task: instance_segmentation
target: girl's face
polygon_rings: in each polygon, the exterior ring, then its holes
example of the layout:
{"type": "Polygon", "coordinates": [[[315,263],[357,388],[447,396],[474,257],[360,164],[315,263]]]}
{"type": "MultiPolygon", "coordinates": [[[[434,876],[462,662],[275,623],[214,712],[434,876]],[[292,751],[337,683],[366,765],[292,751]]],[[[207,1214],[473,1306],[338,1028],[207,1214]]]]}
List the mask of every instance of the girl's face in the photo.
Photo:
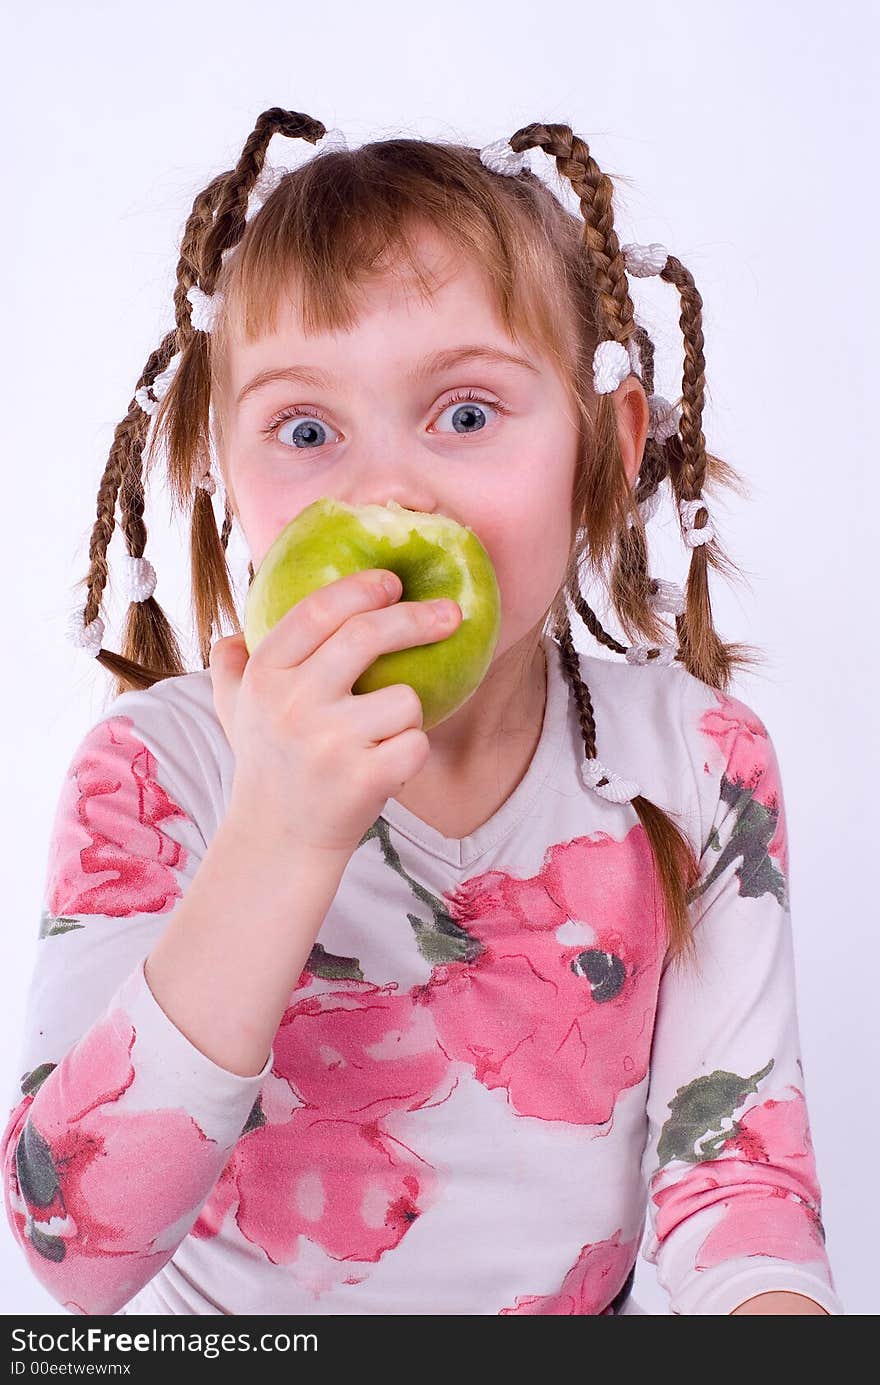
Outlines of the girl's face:
{"type": "Polygon", "coordinates": [[[305,336],[293,311],[283,305],[276,335],[236,347],[230,360],[230,415],[224,419],[227,473],[233,501],[256,570],[278,533],[304,508],[323,495],[352,504],[396,502],[412,510],[441,513],[473,529],[492,558],[501,592],[503,621],[494,660],[541,624],[564,578],[570,540],[570,508],[578,444],[577,418],[561,379],[549,361],[510,338],[496,318],[480,273],[468,263],[454,263],[448,247],[427,230],[419,240],[419,252],[441,285],[428,302],[400,276],[389,276],[369,288],[364,313],[350,333],[305,336]],[[506,352],[520,361],[495,359],[490,352],[506,352]],[[280,372],[273,380],[258,382],[263,372],[280,372]]]}

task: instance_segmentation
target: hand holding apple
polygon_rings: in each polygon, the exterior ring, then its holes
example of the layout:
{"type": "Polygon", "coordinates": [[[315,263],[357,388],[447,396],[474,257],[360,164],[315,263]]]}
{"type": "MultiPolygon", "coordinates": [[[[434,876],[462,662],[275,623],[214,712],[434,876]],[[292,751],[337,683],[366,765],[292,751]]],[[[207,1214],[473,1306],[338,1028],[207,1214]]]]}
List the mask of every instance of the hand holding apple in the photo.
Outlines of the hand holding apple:
{"type": "Polygon", "coordinates": [[[425,731],[445,720],[471,696],[488,671],[500,632],[501,616],[500,593],[491,559],[474,532],[447,517],[405,509],[392,500],[388,505],[349,505],[325,496],[304,509],[279,535],[265,555],[248,590],[243,633],[251,655],[286,612],[317,589],[365,569],[387,569],[397,574],[403,584],[403,601],[422,602],[445,597],[456,601],[463,615],[458,627],[438,643],[436,635],[416,646],[381,653],[358,677],[350,692],[361,695],[404,682],[416,691],[421,703],[425,731]]]}
{"type": "Polygon", "coordinates": [[[357,675],[380,654],[445,638],[461,619],[460,610],[451,602],[398,602],[399,586],[390,594],[382,580],[396,581],[389,573],[357,572],[310,593],[278,620],[249,657],[243,635],[224,637],[212,646],[210,664],[215,708],[236,760],[226,818],[243,838],[254,843],[262,860],[320,858],[342,868],[389,798],[423,767],[431,747],[422,728],[422,706],[413,688],[401,683],[355,697],[350,690],[357,675]]]}

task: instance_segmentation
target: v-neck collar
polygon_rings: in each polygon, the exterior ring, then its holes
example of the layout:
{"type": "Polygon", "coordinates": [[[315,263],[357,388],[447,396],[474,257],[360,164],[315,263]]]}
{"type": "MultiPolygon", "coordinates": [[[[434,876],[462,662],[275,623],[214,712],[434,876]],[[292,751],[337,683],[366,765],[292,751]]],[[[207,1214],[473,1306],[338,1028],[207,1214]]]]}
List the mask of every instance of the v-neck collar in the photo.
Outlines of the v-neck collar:
{"type": "Polygon", "coordinates": [[[388,824],[419,847],[453,866],[466,867],[510,832],[528,812],[554,769],[561,749],[569,702],[569,689],[560,665],[558,644],[546,634],[541,637],[546,659],[547,687],[541,735],[525,774],[511,794],[490,818],[473,832],[462,838],[449,838],[419,818],[394,798],[387,799],[382,815],[388,824]]]}

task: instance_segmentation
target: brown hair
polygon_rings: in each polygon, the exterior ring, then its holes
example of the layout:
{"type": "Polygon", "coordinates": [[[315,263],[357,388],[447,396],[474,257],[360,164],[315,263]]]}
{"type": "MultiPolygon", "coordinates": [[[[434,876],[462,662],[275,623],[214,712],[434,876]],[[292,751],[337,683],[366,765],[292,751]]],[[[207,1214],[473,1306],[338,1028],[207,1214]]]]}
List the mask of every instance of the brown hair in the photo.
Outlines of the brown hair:
{"type": "MultiPolygon", "coordinates": [[[[298,283],[305,331],[343,330],[357,322],[359,285],[403,257],[426,289],[411,233],[426,223],[481,266],[510,335],[534,342],[556,362],[578,411],[581,449],[572,498],[571,550],[564,583],[546,615],[557,638],[561,663],[577,707],[587,757],[596,757],[596,729],[590,691],[582,679],[567,613],[566,594],[595,639],[617,654],[628,649],[605,631],[581,593],[578,574],[584,556],[605,583],[625,634],[657,645],[668,633],[651,605],[657,584],[649,574],[644,520],[638,508],[668,476],[676,505],[722,483],[744,493],[742,481],[730,465],[707,453],[702,427],[705,375],[700,295],[686,266],[670,254],[660,277],[679,291],[684,357],[679,429],[665,442],[647,438],[635,488],[626,481],[611,395],[592,392],[592,357],[599,340],[636,341],[647,395],[654,390],[654,347],[646,329],[635,321],[625,262],[613,224],[611,179],[597,165],[586,143],[566,125],[531,123],[510,137],[512,150],[543,149],[580,199],[579,218],[530,170],[502,177],[486,168],[473,148],[404,137],[368,143],[355,150],[328,149],[283,175],[258,212],[247,220],[248,203],[274,133],[315,143],[327,132],[321,121],[275,107],[261,114],[235,167],[215,177],[196,198],[182,238],[174,299],[176,324],[146,361],[136,389],[149,388],[178,352],[178,366],[158,409],[145,463],[149,471],[164,440],[172,505],[191,515],[191,567],[193,606],[203,668],[224,616],[240,634],[226,554],[234,513],[227,488],[222,528],[219,533],[211,495],[198,485],[216,448],[223,474],[223,420],[229,346],[236,331],[252,341],[274,325],[280,287],[298,283]],[[210,334],[192,328],[190,287],[222,295],[222,307],[210,334]]],[[[91,537],[84,624],[97,618],[108,576],[107,547],[113,532],[117,494],[129,554],[142,558],[146,541],[143,464],[150,419],[133,397],[114,439],[98,492],[98,515],[91,537]]],[[[741,575],[714,539],[691,550],[684,614],[675,617],[680,661],[693,676],[725,692],[735,667],[759,663],[751,646],[722,643],[713,626],[708,584],[710,566],[729,577],[741,575]]],[[[700,871],[692,845],[668,813],[639,794],[631,801],[651,844],[663,892],[670,960],[694,955],[689,908],[700,871]]],[[[120,654],[101,648],[96,658],[115,678],[114,695],[187,672],[169,622],[154,597],[129,605],[120,654]]],[[[695,527],[708,522],[701,509],[695,527]]]]}

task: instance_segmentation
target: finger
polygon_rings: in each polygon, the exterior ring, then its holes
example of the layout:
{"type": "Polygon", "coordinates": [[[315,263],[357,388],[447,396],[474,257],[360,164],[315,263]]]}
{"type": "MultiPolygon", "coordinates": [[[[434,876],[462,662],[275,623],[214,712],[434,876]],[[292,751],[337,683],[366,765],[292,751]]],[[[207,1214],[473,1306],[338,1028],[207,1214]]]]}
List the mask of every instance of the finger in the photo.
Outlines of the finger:
{"type": "Polygon", "coordinates": [[[353,732],[362,746],[372,746],[409,728],[421,729],[423,722],[423,709],[419,696],[409,684],[399,683],[371,692],[352,696],[341,704],[337,704],[349,730],[353,732]]]}
{"type": "Polygon", "coordinates": [[[209,667],[211,675],[214,706],[228,740],[234,707],[242,677],[249,658],[243,634],[221,638],[211,647],[209,655],[209,667]]]}
{"type": "Polygon", "coordinates": [[[262,639],[252,656],[259,665],[271,669],[285,669],[299,666],[314,653],[352,615],[389,604],[401,594],[402,586],[394,575],[381,569],[362,571],[339,579],[311,592],[283,615],[262,639]],[[396,582],[395,593],[389,592],[382,582],[388,576],[396,582]]]}
{"type": "Polygon", "coordinates": [[[448,637],[462,620],[460,608],[453,602],[414,601],[396,603],[393,607],[359,613],[348,619],[340,629],[317,649],[302,671],[312,695],[322,701],[344,698],[360,675],[383,653],[426,645],[448,637]]]}
{"type": "Polygon", "coordinates": [[[391,795],[399,793],[408,781],[422,770],[430,757],[430,743],[426,733],[418,728],[409,728],[396,736],[387,738],[369,751],[372,772],[388,789],[391,795]]]}

